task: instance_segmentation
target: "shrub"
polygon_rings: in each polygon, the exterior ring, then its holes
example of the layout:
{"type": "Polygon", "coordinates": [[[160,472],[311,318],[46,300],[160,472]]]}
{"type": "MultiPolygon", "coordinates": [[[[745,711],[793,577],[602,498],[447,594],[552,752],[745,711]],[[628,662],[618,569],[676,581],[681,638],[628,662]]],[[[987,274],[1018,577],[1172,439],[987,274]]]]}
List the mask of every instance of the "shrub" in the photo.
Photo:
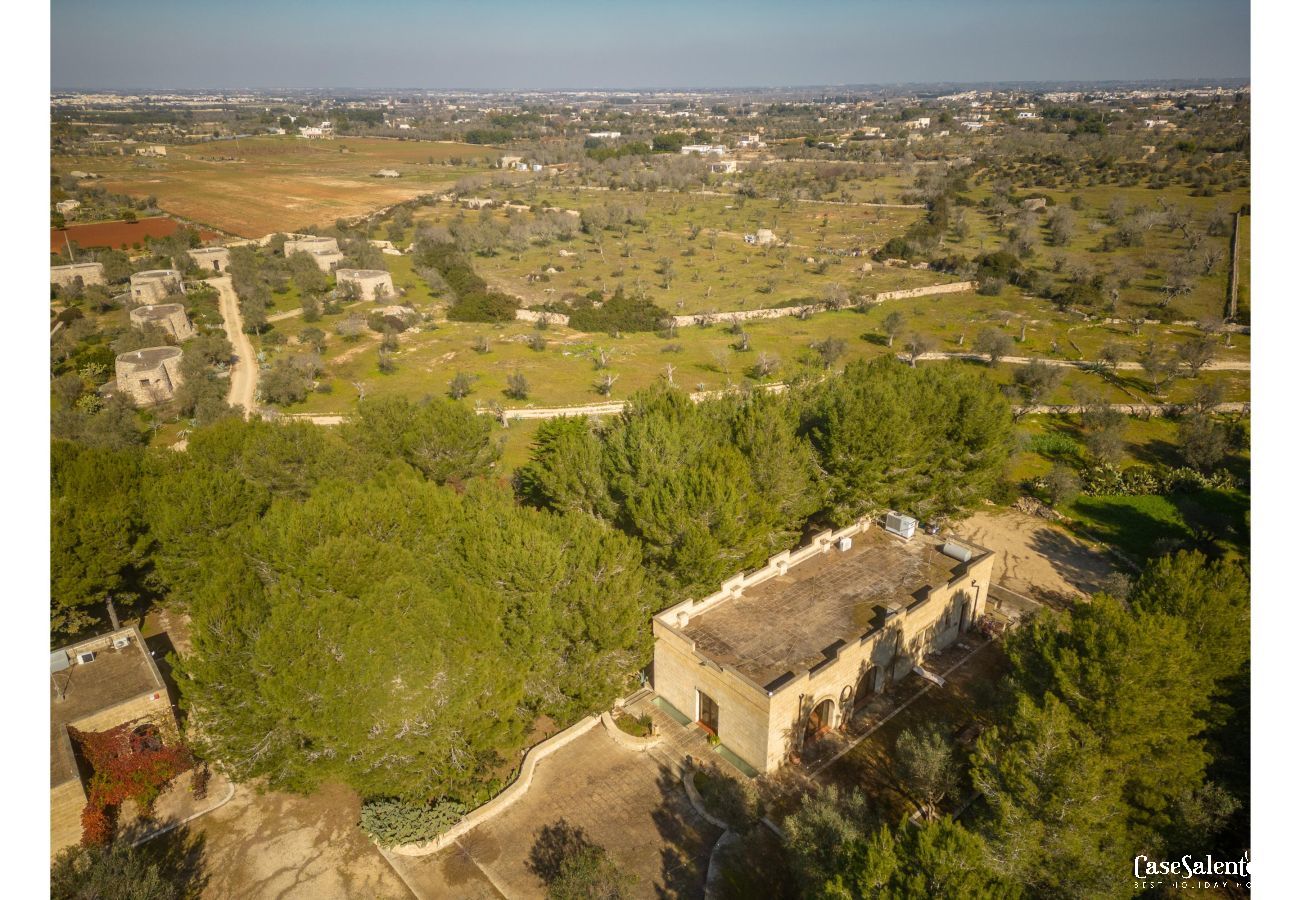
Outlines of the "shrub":
{"type": "Polygon", "coordinates": [[[1219,469],[1208,476],[1188,467],[1175,468],[1164,466],[1133,466],[1123,469],[1111,464],[1103,464],[1087,468],[1082,474],[1082,493],[1086,495],[1129,496],[1154,495],[1231,488],[1236,486],[1236,480],[1227,470],[1219,469]]]}
{"type": "Polygon", "coordinates": [[[573,300],[568,310],[570,327],[580,331],[597,332],[652,332],[658,330],[669,314],[649,300],[627,297],[620,287],[608,301],[597,307],[593,301],[586,297],[573,300]]]}
{"type": "Polygon", "coordinates": [[[390,847],[410,843],[426,842],[454,825],[468,811],[465,805],[454,801],[444,800],[431,804],[412,803],[395,798],[379,798],[365,802],[362,807],[359,827],[382,847],[390,847]]]}
{"type": "Polygon", "coordinates": [[[619,729],[630,735],[637,737],[646,737],[651,733],[652,723],[651,717],[647,714],[636,717],[625,714],[617,717],[615,722],[619,729]]]}

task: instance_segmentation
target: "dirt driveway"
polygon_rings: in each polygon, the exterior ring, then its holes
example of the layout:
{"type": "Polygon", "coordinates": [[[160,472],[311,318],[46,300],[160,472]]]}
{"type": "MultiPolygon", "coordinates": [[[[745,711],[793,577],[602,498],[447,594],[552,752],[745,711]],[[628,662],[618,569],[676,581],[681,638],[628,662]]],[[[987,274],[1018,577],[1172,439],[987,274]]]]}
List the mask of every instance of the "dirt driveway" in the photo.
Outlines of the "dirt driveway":
{"type": "Polygon", "coordinates": [[[702,898],[709,855],[721,831],[703,820],[691,805],[680,780],[676,759],[658,748],[643,753],[620,745],[598,726],[539,762],[529,792],[499,815],[488,820],[437,853],[420,857],[389,856],[396,867],[420,898],[542,898],[546,893],[542,876],[560,847],[587,841],[603,846],[623,870],[637,877],[634,897],[702,898]]]}
{"type": "Polygon", "coordinates": [[[188,824],[187,832],[201,843],[200,868],[205,898],[263,898],[279,900],[331,900],[335,898],[411,898],[410,892],[377,849],[358,829],[359,801],[351,791],[340,786],[327,787],[308,797],[272,792],[260,795],[242,784],[228,803],[188,824]]]}
{"type": "Polygon", "coordinates": [[[957,534],[996,552],[994,579],[1012,590],[1055,605],[1097,591],[1114,569],[1101,548],[1091,546],[1043,519],[1014,511],[978,512],[953,527],[957,534]]]}

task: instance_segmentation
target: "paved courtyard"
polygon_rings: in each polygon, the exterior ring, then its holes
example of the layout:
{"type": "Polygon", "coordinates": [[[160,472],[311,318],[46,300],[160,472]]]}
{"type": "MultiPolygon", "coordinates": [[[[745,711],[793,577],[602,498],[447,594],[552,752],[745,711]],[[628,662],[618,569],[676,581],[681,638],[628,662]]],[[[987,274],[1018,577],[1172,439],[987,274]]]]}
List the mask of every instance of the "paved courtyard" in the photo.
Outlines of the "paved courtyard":
{"type": "Polygon", "coordinates": [[[579,830],[583,838],[604,847],[624,870],[637,876],[636,896],[675,898],[702,898],[709,855],[721,831],[703,820],[693,809],[680,782],[680,756],[667,741],[644,753],[622,746],[599,726],[539,762],[529,791],[508,809],[435,854],[422,857],[388,857],[416,895],[429,898],[533,898],[545,896],[545,884],[537,870],[545,870],[548,852],[579,830]]]}

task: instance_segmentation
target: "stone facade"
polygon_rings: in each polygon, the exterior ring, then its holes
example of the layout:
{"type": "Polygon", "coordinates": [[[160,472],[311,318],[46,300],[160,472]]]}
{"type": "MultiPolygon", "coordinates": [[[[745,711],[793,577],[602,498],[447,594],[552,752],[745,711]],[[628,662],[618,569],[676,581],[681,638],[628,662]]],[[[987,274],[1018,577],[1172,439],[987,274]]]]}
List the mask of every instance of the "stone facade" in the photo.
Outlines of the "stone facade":
{"type": "Polygon", "coordinates": [[[132,301],[138,304],[151,304],[164,302],[169,295],[184,292],[182,274],[173,268],[163,270],[151,270],[135,273],[130,278],[130,290],[132,301]]]}
{"type": "Polygon", "coordinates": [[[193,249],[188,252],[189,257],[200,267],[219,274],[228,271],[230,252],[226,247],[206,247],[193,249]]]}
{"type": "Polygon", "coordinates": [[[345,284],[355,284],[362,299],[371,300],[377,300],[394,297],[394,286],[390,273],[384,270],[362,269],[338,269],[336,273],[337,283],[341,287],[345,284]]]}
{"type": "Polygon", "coordinates": [[[102,264],[97,262],[70,264],[69,265],[53,266],[50,270],[50,283],[62,286],[66,286],[72,283],[76,278],[81,277],[83,285],[101,285],[105,284],[102,264]]]}
{"type": "Polygon", "coordinates": [[[184,353],[179,347],[154,347],[129,352],[117,356],[115,363],[116,390],[128,397],[138,406],[147,406],[171,400],[182,381],[180,365],[184,353]]]}
{"type": "Polygon", "coordinates": [[[51,655],[67,664],[51,673],[51,856],[81,839],[81,815],[87,799],[83,772],[73,751],[70,730],[102,732],[127,723],[148,721],[166,734],[176,736],[180,731],[167,687],[139,631],[132,626],[57,650],[51,655]],[[95,660],[82,664],[76,660],[84,652],[94,652],[95,660]]]}
{"type": "Polygon", "coordinates": [[[858,703],[922,665],[927,654],[951,645],[981,618],[992,573],[993,553],[965,542],[939,541],[919,535],[906,542],[865,520],[840,530],[823,532],[802,549],[777,554],[762,569],[730,579],[721,590],[700,601],[687,600],[654,617],[654,690],[693,722],[709,718],[721,743],[760,772],[772,772],[801,749],[811,730],[840,727],[858,703]]]}
{"type": "Polygon", "coordinates": [[[135,308],[129,313],[132,326],[142,329],[149,325],[156,326],[169,334],[179,342],[184,342],[193,336],[195,332],[182,304],[170,304],[148,305],[135,308]]]}
{"type": "Polygon", "coordinates": [[[331,237],[322,237],[307,235],[302,235],[286,240],[283,251],[286,258],[297,252],[303,252],[312,256],[320,270],[329,273],[334,266],[343,260],[343,254],[339,251],[337,240],[331,237]]]}

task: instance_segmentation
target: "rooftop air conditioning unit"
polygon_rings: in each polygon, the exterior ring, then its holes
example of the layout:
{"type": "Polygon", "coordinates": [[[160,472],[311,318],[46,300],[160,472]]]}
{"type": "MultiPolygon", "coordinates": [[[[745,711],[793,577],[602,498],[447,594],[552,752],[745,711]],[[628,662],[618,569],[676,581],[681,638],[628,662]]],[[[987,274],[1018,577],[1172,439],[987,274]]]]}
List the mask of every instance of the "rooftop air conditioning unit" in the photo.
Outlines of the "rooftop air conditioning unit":
{"type": "Polygon", "coordinates": [[[888,513],[885,518],[885,527],[888,532],[909,540],[913,537],[918,523],[915,518],[895,513],[888,513]]]}
{"type": "Polygon", "coordinates": [[[852,539],[846,536],[841,538],[837,543],[837,546],[840,551],[847,551],[852,548],[852,539]]]}
{"type": "Polygon", "coordinates": [[[124,649],[130,645],[130,637],[126,635],[122,635],[114,638],[112,644],[113,648],[119,650],[124,649]]]}
{"type": "Polygon", "coordinates": [[[79,664],[86,664],[94,661],[96,657],[95,651],[86,651],[77,654],[77,660],[79,664]]]}

